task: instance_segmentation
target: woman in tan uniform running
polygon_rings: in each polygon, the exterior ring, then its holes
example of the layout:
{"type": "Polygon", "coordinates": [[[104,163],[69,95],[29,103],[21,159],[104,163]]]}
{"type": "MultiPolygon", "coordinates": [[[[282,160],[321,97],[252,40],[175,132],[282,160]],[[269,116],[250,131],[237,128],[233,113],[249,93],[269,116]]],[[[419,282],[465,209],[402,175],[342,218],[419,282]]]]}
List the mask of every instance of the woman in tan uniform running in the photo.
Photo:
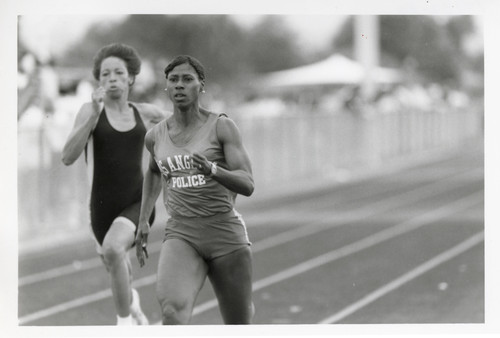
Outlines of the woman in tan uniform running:
{"type": "Polygon", "coordinates": [[[164,192],[164,202],[170,217],[167,223],[158,266],[157,295],[162,311],[162,324],[189,324],[197,295],[208,277],[216,294],[223,319],[226,324],[250,324],[254,313],[252,298],[252,258],[249,241],[243,219],[234,208],[236,194],[249,196],[253,193],[254,185],[249,157],[243,145],[240,133],[234,122],[225,115],[207,111],[199,106],[199,95],[204,91],[205,79],[204,69],[200,62],[191,56],[177,56],[165,69],[168,96],[174,105],[174,114],[154,127],[145,137],[145,144],[151,155],[150,165],[145,175],[138,233],[136,237],[137,257],[142,267],[147,257],[146,247],[149,231],[148,217],[162,188],[164,192]]]}

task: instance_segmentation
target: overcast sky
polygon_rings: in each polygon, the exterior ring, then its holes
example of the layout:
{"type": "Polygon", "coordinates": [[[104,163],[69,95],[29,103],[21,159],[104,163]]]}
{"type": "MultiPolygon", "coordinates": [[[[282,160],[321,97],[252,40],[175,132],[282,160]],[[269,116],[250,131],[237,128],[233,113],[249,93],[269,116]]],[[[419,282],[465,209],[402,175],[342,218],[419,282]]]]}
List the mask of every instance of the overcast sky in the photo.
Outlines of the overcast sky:
{"type": "MultiPolygon", "coordinates": [[[[88,27],[95,22],[115,22],[124,19],[123,15],[114,16],[108,15],[104,16],[94,15],[29,15],[20,17],[20,36],[26,44],[43,58],[47,56],[46,54],[52,53],[57,55],[80,38],[88,27]]],[[[301,44],[312,49],[319,49],[324,47],[331,42],[332,37],[344,21],[347,16],[325,15],[306,16],[302,15],[281,15],[285,20],[291,30],[296,33],[301,44]]],[[[233,15],[233,19],[244,26],[250,26],[256,23],[261,16],[257,15],[233,15]]]]}
{"type": "MultiPolygon", "coordinates": [[[[25,15],[20,17],[19,34],[24,43],[43,60],[47,59],[50,55],[58,55],[81,38],[90,25],[97,22],[106,22],[113,23],[124,19],[125,15],[69,15],[25,15]]],[[[301,45],[314,51],[323,49],[331,43],[332,39],[348,16],[344,15],[280,15],[288,26],[296,35],[301,45]]],[[[467,47],[473,50],[483,50],[483,37],[482,16],[474,16],[478,33],[476,37],[469,39],[467,47]]],[[[256,24],[263,15],[232,15],[235,21],[246,27],[256,24]]]]}

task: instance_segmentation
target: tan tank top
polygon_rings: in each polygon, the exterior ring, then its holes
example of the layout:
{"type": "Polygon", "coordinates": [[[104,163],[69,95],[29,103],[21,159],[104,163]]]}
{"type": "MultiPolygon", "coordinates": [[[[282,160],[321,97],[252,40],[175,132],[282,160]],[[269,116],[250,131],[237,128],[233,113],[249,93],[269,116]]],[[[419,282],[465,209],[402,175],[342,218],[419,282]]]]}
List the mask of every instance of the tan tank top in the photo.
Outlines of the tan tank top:
{"type": "Polygon", "coordinates": [[[218,139],[216,131],[217,121],[226,115],[211,113],[206,122],[191,139],[184,145],[175,145],[170,138],[166,119],[153,127],[154,139],[154,157],[164,179],[162,179],[164,203],[170,216],[195,217],[205,217],[228,212],[232,210],[235,202],[236,194],[211,178],[199,173],[192,165],[191,154],[197,152],[206,156],[209,161],[216,162],[219,167],[227,167],[222,147],[218,139]],[[167,173],[173,176],[167,181],[167,173]]]}

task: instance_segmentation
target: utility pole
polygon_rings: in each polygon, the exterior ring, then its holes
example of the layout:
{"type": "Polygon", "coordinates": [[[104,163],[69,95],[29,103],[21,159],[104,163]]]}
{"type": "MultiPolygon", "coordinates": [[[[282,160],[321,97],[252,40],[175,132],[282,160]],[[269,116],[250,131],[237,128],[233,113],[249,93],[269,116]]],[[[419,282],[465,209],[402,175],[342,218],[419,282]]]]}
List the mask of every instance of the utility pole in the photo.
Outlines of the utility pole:
{"type": "Polygon", "coordinates": [[[355,59],[364,67],[364,74],[361,86],[361,95],[366,102],[372,98],[376,91],[376,82],[374,78],[374,69],[379,66],[380,52],[379,23],[379,18],[375,15],[358,15],[354,17],[354,43],[355,59]]]}

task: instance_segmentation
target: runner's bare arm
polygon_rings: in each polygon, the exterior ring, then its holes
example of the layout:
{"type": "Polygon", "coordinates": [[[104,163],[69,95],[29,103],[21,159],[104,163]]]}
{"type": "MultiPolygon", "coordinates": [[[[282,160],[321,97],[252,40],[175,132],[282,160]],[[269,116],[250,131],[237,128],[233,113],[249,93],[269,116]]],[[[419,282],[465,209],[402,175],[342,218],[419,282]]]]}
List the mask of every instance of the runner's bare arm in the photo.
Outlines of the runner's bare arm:
{"type": "Polygon", "coordinates": [[[62,152],[62,162],[66,165],[71,165],[81,154],[88,140],[98,121],[101,112],[103,108],[103,100],[105,93],[103,88],[99,86],[92,94],[92,102],[90,102],[83,104],[76,116],[73,128],[69,135],[62,152]]]}
{"type": "Polygon", "coordinates": [[[167,117],[173,113],[166,111],[162,109],[156,105],[147,103],[137,103],[136,105],[143,119],[146,124],[146,128],[149,129],[159,122],[167,117]]]}
{"type": "Polygon", "coordinates": [[[70,165],[76,161],[76,160],[81,154],[91,134],[97,123],[100,114],[94,112],[91,103],[86,103],[81,108],[76,117],[73,129],[69,135],[62,152],[62,162],[66,165],[70,165]]]}
{"type": "Polygon", "coordinates": [[[138,229],[136,237],[136,253],[140,266],[144,266],[145,262],[144,257],[148,258],[147,245],[150,228],[149,219],[162,188],[161,183],[161,174],[155,162],[153,149],[154,141],[152,137],[152,132],[147,132],[145,139],[145,143],[146,147],[150,153],[150,158],[149,165],[145,173],[143,184],[141,207],[138,229]]]}
{"type": "MultiPolygon", "coordinates": [[[[217,173],[212,178],[230,190],[239,194],[246,196],[250,196],[254,190],[254,183],[252,174],[251,163],[247,151],[243,145],[241,135],[235,123],[230,118],[220,118],[217,124],[217,134],[222,145],[227,164],[227,168],[217,167],[217,173]]],[[[203,166],[201,170],[206,174],[210,174],[210,164],[204,156],[200,154],[193,154],[194,164],[203,166]]]]}

